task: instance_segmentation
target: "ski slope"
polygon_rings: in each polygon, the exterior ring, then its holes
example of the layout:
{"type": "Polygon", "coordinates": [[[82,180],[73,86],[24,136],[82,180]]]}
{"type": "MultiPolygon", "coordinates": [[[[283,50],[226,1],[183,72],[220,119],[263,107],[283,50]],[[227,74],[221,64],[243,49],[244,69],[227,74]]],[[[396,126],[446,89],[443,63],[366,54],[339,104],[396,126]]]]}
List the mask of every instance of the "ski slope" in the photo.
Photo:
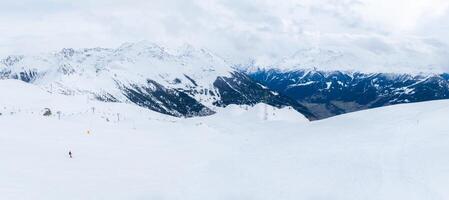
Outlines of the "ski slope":
{"type": "Polygon", "coordinates": [[[315,122],[308,122],[298,113],[287,108],[280,110],[264,105],[258,105],[252,108],[232,106],[218,110],[218,114],[206,117],[187,119],[173,118],[129,104],[96,102],[82,96],[65,96],[49,93],[39,87],[14,80],[1,80],[0,115],[0,199],[16,200],[29,199],[109,199],[181,199],[185,200],[214,199],[281,199],[285,200],[310,199],[356,200],[403,199],[449,199],[449,117],[449,101],[440,101],[394,106],[353,113],[315,122]],[[44,108],[50,108],[53,114],[48,117],[42,116],[44,108]],[[68,157],[68,150],[73,152],[74,159],[68,157]]]}

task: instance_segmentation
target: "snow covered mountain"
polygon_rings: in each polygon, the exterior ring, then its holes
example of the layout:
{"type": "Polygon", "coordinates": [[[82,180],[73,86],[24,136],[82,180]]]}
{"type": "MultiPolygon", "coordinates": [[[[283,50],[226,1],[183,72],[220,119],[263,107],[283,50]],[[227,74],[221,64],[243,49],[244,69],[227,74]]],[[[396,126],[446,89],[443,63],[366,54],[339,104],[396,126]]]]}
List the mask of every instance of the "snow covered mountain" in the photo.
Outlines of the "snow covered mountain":
{"type": "MultiPolygon", "coordinates": [[[[123,102],[135,104],[165,114],[178,117],[208,116],[215,113],[219,108],[231,105],[253,105],[264,103],[280,108],[291,107],[311,120],[321,119],[349,112],[396,104],[449,98],[449,74],[430,74],[356,72],[349,70],[319,70],[323,69],[342,69],[351,68],[362,57],[371,58],[371,53],[358,55],[345,52],[321,49],[303,49],[288,57],[277,62],[273,65],[260,68],[253,63],[242,70],[233,68],[231,64],[220,57],[204,49],[196,49],[188,44],[176,49],[168,49],[149,42],[138,43],[126,43],[115,49],[100,48],[84,49],[64,49],[58,52],[32,56],[10,56],[0,61],[0,79],[18,79],[38,86],[50,92],[76,96],[83,95],[90,99],[95,99],[108,102],[123,102]]],[[[384,60],[373,55],[373,59],[384,60]]],[[[391,64],[401,66],[401,62],[391,64]]]]}
{"type": "Polygon", "coordinates": [[[86,49],[64,49],[58,52],[35,56],[10,56],[2,60],[0,66],[0,79],[17,79],[40,86],[48,91],[69,95],[85,95],[102,101],[115,102],[129,102],[165,114],[180,117],[204,116],[214,114],[217,107],[223,107],[231,104],[248,105],[254,105],[258,103],[266,103],[278,107],[290,106],[310,119],[315,119],[314,115],[303,106],[290,98],[276,93],[259,84],[246,75],[233,69],[225,60],[204,49],[196,49],[189,44],[177,49],[168,49],[149,42],[141,42],[137,43],[127,43],[115,49],[98,48],[86,49]]]}
{"type": "Polygon", "coordinates": [[[385,106],[404,103],[419,102],[432,100],[449,99],[449,74],[427,74],[383,73],[368,73],[349,71],[326,71],[314,69],[281,70],[271,69],[260,69],[249,73],[252,78],[260,82],[273,90],[290,97],[296,100],[307,107],[316,116],[321,119],[337,115],[360,110],[385,106]]]}
{"type": "Polygon", "coordinates": [[[410,43],[400,49],[393,47],[385,49],[375,49],[382,46],[375,45],[367,49],[348,48],[344,46],[340,46],[334,49],[330,48],[308,48],[300,49],[292,55],[271,63],[260,64],[255,61],[239,67],[252,78],[270,89],[287,96],[305,106],[319,119],[355,111],[403,103],[419,102],[431,100],[449,99],[449,74],[445,73],[444,66],[440,64],[447,59],[447,52],[433,53],[435,49],[431,46],[410,43]],[[362,68],[363,71],[353,70],[362,68]]]}

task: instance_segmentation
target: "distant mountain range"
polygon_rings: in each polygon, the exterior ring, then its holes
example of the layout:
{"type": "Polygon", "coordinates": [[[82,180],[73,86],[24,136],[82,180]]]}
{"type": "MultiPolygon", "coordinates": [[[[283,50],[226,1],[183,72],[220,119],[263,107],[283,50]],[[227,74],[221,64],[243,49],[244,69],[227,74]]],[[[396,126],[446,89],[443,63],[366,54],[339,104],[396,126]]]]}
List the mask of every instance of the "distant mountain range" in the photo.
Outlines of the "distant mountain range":
{"type": "Polygon", "coordinates": [[[449,74],[422,74],[418,75],[391,73],[371,73],[336,71],[321,71],[316,69],[304,70],[293,70],[259,69],[248,73],[250,77],[271,89],[279,93],[287,96],[306,106],[317,118],[321,119],[341,114],[372,108],[397,104],[427,101],[432,100],[449,99],[449,74]]]}

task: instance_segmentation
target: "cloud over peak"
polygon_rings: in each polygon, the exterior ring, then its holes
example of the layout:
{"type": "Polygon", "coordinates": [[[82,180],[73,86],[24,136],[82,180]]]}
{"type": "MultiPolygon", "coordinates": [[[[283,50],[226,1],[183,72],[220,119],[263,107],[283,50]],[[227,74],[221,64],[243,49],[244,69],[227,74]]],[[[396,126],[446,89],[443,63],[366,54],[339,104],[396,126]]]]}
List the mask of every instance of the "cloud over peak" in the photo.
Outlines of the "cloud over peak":
{"type": "MultiPolygon", "coordinates": [[[[409,59],[407,67],[433,66],[449,70],[448,51],[448,12],[449,2],[442,0],[289,0],[282,1],[254,0],[106,0],[90,1],[86,0],[68,1],[44,0],[40,1],[28,0],[19,1],[0,1],[0,21],[3,25],[0,31],[0,55],[42,52],[59,49],[66,47],[115,47],[122,43],[146,40],[169,46],[177,46],[184,43],[188,43],[211,50],[233,62],[240,63],[255,59],[260,63],[267,63],[287,57],[304,48],[317,48],[328,49],[367,58],[353,66],[366,65],[383,65],[371,60],[375,58],[386,58],[393,63],[395,59],[403,61],[413,56],[421,59],[413,65],[414,59],[409,59]]],[[[383,67],[392,68],[394,64],[383,67]]]]}

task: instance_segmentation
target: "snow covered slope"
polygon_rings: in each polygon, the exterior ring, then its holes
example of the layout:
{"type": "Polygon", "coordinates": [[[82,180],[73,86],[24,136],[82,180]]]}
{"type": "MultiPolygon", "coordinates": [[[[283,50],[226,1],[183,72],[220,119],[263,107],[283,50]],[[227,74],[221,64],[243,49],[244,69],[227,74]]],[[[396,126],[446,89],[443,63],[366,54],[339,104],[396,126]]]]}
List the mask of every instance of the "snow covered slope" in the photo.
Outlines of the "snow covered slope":
{"type": "MultiPolygon", "coordinates": [[[[13,80],[1,80],[0,91],[5,92],[0,98],[0,156],[2,160],[0,167],[0,195],[2,199],[181,199],[342,199],[346,200],[377,199],[448,199],[449,173],[447,169],[449,150],[449,101],[439,101],[386,107],[344,115],[316,122],[307,122],[298,114],[298,121],[281,118],[265,118],[265,106],[261,104],[254,108],[234,106],[225,108],[216,115],[199,118],[181,119],[158,113],[132,104],[92,101],[84,96],[67,96],[47,93],[38,87],[13,80]],[[43,108],[49,108],[53,114],[49,116],[43,116],[43,108]],[[74,159],[67,158],[69,149],[73,152],[74,159]]],[[[267,106],[267,112],[279,116],[291,115],[288,109],[278,112],[267,106]]]]}
{"type": "Polygon", "coordinates": [[[161,113],[179,117],[205,116],[213,114],[216,107],[222,107],[232,104],[240,104],[253,105],[263,102],[281,108],[289,105],[311,119],[315,118],[305,107],[283,95],[276,94],[268,89],[263,87],[246,75],[234,70],[225,60],[204,49],[196,49],[188,45],[183,46],[177,49],[167,49],[146,41],[137,43],[127,43],[115,49],[96,48],[90,49],[64,49],[59,52],[33,56],[10,56],[0,61],[0,79],[17,79],[37,85],[49,91],[69,95],[88,95],[101,101],[134,103],[138,105],[161,113]]]}
{"type": "Polygon", "coordinates": [[[310,121],[302,115],[298,114],[292,107],[285,107],[280,109],[266,104],[261,103],[254,106],[240,105],[241,106],[235,105],[231,105],[225,108],[217,110],[217,114],[212,117],[218,119],[227,119],[231,120],[234,119],[239,120],[243,120],[248,122],[263,121],[287,121],[300,123],[304,123],[310,121]]]}

